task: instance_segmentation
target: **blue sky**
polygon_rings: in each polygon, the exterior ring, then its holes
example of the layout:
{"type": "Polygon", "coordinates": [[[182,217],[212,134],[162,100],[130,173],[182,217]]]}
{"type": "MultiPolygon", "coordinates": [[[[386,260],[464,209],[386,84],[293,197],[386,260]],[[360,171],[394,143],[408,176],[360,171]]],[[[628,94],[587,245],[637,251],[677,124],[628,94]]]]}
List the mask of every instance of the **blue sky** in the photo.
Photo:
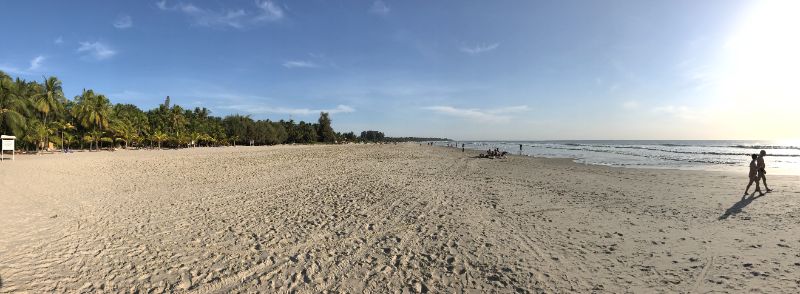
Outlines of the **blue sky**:
{"type": "Polygon", "coordinates": [[[251,114],[254,118],[316,120],[319,110],[331,111],[335,129],[342,131],[381,130],[392,136],[436,136],[460,139],[798,139],[800,121],[789,108],[799,106],[796,74],[798,44],[794,16],[800,13],[793,1],[446,1],[299,1],[257,0],[199,1],[3,1],[5,41],[0,47],[0,70],[28,79],[42,79],[42,75],[56,75],[63,80],[66,95],[71,98],[87,87],[107,95],[116,103],[132,103],[149,110],[167,97],[186,107],[206,106],[216,115],[251,114]],[[752,108],[752,101],[766,101],[766,106],[752,108]],[[763,65],[763,55],[777,55],[763,65]]]}

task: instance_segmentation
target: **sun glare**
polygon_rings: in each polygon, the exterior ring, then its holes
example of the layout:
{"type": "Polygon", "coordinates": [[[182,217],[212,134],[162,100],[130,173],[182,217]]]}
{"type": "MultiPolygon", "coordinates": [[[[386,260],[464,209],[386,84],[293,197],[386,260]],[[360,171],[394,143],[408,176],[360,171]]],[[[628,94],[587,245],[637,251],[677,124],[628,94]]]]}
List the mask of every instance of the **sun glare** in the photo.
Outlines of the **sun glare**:
{"type": "Polygon", "coordinates": [[[798,112],[800,100],[800,24],[800,1],[788,0],[757,1],[743,19],[734,33],[725,45],[721,79],[719,86],[720,98],[727,104],[728,114],[744,119],[751,113],[763,118],[764,125],[755,127],[762,129],[768,125],[771,132],[770,137],[794,137],[799,134],[795,127],[800,123],[798,112]]]}

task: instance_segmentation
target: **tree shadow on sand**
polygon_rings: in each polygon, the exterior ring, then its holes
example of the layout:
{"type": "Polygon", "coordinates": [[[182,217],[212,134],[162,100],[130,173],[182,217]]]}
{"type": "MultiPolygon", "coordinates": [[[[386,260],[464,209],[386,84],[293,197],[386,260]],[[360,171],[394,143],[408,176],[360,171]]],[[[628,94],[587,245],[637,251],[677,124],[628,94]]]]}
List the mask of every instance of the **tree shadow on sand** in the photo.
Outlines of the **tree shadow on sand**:
{"type": "Polygon", "coordinates": [[[756,199],[757,199],[762,197],[766,195],[764,194],[757,196],[753,193],[748,197],[742,196],[741,200],[736,203],[725,211],[725,213],[719,217],[719,220],[724,220],[728,218],[733,215],[740,213],[744,208],[750,204],[756,199]]]}

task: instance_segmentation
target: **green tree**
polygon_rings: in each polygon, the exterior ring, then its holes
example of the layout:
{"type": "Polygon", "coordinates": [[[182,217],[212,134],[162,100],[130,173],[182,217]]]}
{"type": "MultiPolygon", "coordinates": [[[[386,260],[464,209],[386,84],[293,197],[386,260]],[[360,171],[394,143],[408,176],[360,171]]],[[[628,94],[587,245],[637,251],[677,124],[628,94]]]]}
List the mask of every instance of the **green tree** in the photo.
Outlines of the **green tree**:
{"type": "Polygon", "coordinates": [[[147,114],[136,106],[131,104],[115,104],[112,109],[112,114],[111,118],[112,124],[123,125],[126,127],[125,133],[125,148],[127,148],[130,143],[135,142],[140,138],[144,137],[150,128],[150,126],[147,114]]]}
{"type": "Polygon", "coordinates": [[[248,116],[243,116],[238,114],[236,115],[230,115],[225,117],[222,121],[224,127],[227,135],[232,140],[234,147],[237,141],[241,140],[245,141],[249,141],[250,139],[248,132],[248,129],[250,129],[254,123],[252,119],[248,116]]]}
{"type": "MultiPolygon", "coordinates": [[[[51,76],[45,80],[40,90],[33,98],[33,104],[35,108],[42,116],[42,123],[47,126],[51,115],[55,114],[59,114],[63,111],[66,100],[63,94],[62,83],[58,78],[51,76]]],[[[47,140],[44,141],[45,145],[47,145],[47,140]]]]}
{"type": "Polygon", "coordinates": [[[114,135],[121,140],[124,144],[124,148],[128,150],[128,144],[137,136],[137,132],[135,128],[130,121],[122,119],[112,121],[110,128],[114,135]]]}
{"type": "Polygon", "coordinates": [[[151,140],[157,142],[159,150],[160,148],[161,150],[161,143],[167,140],[170,137],[165,133],[164,133],[159,130],[155,131],[151,138],[151,140]]]}
{"type": "Polygon", "coordinates": [[[28,113],[27,103],[26,102],[19,93],[18,84],[13,82],[11,78],[1,71],[0,72],[0,133],[5,134],[13,134],[17,136],[22,136],[26,128],[26,117],[28,113]]]}
{"type": "Polygon", "coordinates": [[[35,150],[38,154],[41,144],[46,139],[47,135],[47,129],[43,123],[35,119],[31,119],[28,124],[25,132],[25,136],[23,137],[23,141],[27,142],[35,146],[35,150]]]}
{"type": "Polygon", "coordinates": [[[95,140],[95,144],[98,150],[99,148],[99,142],[100,136],[96,134],[107,128],[109,123],[109,117],[111,113],[110,101],[103,95],[97,95],[91,90],[84,90],[82,95],[76,97],[76,106],[74,109],[74,114],[83,126],[92,130],[92,136],[95,140]]]}
{"type": "Polygon", "coordinates": [[[321,112],[318,121],[317,131],[318,137],[318,142],[330,143],[334,143],[336,140],[336,134],[331,126],[331,121],[327,112],[321,112]]]}

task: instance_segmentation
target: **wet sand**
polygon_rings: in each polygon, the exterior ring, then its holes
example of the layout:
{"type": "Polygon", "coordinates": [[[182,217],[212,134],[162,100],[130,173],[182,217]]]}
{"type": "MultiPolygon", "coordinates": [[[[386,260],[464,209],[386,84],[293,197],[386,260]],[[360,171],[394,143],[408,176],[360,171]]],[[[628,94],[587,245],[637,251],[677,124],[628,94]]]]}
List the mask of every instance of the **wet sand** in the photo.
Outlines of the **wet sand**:
{"type": "Polygon", "coordinates": [[[514,156],[503,159],[478,159],[475,152],[413,144],[385,145],[240,147],[150,151],[89,152],[17,157],[17,161],[0,162],[0,292],[254,292],[468,292],[739,292],[796,293],[800,284],[800,176],[769,176],[770,186],[777,191],[758,198],[742,198],[748,168],[739,173],[614,168],[576,164],[567,159],[545,159],[514,156]]]}

